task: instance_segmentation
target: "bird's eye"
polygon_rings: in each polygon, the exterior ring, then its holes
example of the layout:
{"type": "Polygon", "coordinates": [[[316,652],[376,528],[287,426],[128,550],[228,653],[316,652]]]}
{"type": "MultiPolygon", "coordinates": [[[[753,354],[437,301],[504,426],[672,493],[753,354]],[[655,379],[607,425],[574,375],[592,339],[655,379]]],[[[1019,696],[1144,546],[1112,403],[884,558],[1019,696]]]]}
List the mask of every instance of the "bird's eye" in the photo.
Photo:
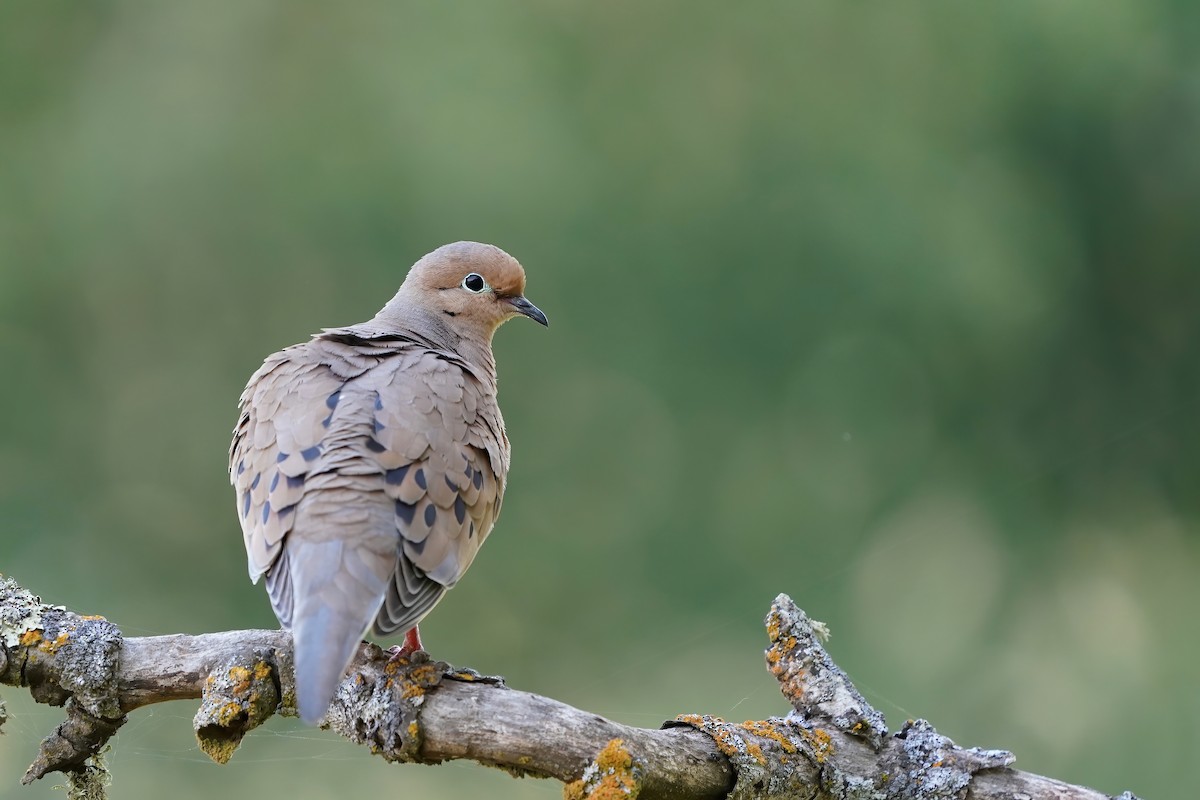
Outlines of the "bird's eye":
{"type": "Polygon", "coordinates": [[[476,273],[470,273],[463,279],[462,286],[469,291],[475,293],[481,292],[488,286],[482,277],[476,273]]]}

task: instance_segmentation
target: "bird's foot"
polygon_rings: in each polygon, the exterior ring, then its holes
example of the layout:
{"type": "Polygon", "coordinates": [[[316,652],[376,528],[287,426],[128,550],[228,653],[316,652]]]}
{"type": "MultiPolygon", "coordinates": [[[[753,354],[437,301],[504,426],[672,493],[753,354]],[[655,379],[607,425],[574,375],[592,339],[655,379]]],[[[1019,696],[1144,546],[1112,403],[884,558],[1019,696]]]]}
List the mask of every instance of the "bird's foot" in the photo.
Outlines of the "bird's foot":
{"type": "Polygon", "coordinates": [[[424,650],[417,628],[415,627],[406,633],[403,645],[389,647],[386,651],[390,656],[389,663],[410,662],[414,654],[423,653],[428,659],[428,655],[424,650]]]}

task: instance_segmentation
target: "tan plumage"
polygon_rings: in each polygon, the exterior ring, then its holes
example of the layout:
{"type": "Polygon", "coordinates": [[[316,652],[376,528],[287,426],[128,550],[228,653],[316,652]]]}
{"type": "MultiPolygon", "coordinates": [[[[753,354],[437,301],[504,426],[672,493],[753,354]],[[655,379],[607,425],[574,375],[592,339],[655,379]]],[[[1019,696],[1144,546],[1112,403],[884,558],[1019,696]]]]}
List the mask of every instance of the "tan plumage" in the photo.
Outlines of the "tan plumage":
{"type": "Polygon", "coordinates": [[[241,414],[230,451],[230,467],[252,580],[265,576],[272,605],[283,627],[294,632],[299,712],[307,722],[320,720],[358,643],[369,627],[382,636],[412,630],[468,568],[499,514],[509,463],[509,444],[496,400],[496,371],[491,349],[492,333],[506,320],[520,313],[546,325],[545,315],[523,298],[525,275],[518,262],[498,248],[469,241],[441,247],[415,264],[395,297],[370,322],[329,330],[270,356],[251,378],[240,400],[241,414]]]}

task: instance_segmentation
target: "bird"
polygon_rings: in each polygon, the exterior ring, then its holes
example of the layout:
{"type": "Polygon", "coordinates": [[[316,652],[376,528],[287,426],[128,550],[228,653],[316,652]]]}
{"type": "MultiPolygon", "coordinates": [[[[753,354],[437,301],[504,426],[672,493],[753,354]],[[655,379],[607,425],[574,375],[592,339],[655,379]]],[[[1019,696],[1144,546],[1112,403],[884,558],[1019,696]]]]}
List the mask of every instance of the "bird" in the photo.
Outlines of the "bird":
{"type": "Polygon", "coordinates": [[[293,637],[297,713],[307,724],[318,724],[325,716],[341,679],[369,629],[379,636],[404,635],[404,645],[391,651],[401,657],[423,649],[417,625],[468,569],[499,515],[510,464],[510,445],[497,401],[497,371],[492,349],[493,334],[504,322],[521,315],[548,327],[547,316],[524,296],[525,272],[518,260],[494,245],[465,241],[445,245],[423,256],[411,267],[395,296],[370,320],[346,327],[329,328],[267,357],[244,388],[229,454],[229,466],[252,582],[263,579],[277,620],[293,637]]]}

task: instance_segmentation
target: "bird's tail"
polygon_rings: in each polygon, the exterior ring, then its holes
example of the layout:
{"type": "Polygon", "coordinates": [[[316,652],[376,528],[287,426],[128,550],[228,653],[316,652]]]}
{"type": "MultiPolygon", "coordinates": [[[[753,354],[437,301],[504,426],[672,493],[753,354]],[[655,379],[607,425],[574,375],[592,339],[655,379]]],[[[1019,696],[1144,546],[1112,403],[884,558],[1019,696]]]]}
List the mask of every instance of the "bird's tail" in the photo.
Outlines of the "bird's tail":
{"type": "Polygon", "coordinates": [[[294,642],[296,697],[299,715],[306,723],[317,724],[326,713],[344,673],[381,604],[387,587],[386,579],[379,577],[380,568],[372,554],[361,549],[344,547],[341,541],[307,542],[293,541],[288,543],[288,564],[295,601],[291,622],[294,642]]]}

